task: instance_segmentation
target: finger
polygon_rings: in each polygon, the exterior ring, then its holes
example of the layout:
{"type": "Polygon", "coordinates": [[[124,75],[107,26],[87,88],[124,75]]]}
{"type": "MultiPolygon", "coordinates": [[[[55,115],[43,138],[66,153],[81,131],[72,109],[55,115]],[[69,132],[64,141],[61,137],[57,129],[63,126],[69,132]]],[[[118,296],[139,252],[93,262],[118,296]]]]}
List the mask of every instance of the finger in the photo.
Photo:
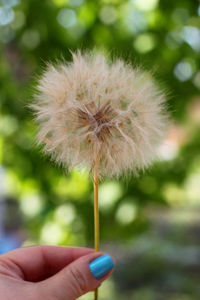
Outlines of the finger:
{"type": "Polygon", "coordinates": [[[113,259],[108,255],[104,255],[104,253],[93,253],[81,257],[73,262],[62,270],[53,276],[41,282],[37,283],[37,288],[46,299],[51,299],[64,300],[68,299],[73,300],[88,292],[93,290],[99,286],[107,277],[111,275],[114,266],[113,259]],[[97,273],[101,275],[95,276],[94,271],[89,265],[90,261],[91,262],[95,260],[95,265],[98,265],[98,271],[97,273]],[[101,260],[98,259],[98,263],[97,264],[95,259],[101,257],[101,260]],[[103,262],[99,264],[99,260],[103,262]]]}
{"type": "Polygon", "coordinates": [[[42,280],[49,277],[53,275],[59,271],[64,267],[80,257],[94,252],[94,249],[82,248],[61,247],[57,246],[36,246],[32,247],[26,247],[12,251],[0,256],[0,274],[2,269],[5,275],[5,267],[9,273],[14,275],[13,276],[29,281],[33,282],[42,280]]]}

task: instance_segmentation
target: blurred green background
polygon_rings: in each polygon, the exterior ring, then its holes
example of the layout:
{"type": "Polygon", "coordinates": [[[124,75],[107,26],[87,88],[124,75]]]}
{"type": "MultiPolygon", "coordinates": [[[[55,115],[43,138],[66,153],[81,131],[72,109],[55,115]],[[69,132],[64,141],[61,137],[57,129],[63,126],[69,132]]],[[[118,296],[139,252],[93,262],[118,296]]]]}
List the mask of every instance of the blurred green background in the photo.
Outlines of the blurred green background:
{"type": "MultiPolygon", "coordinates": [[[[100,188],[101,249],[115,255],[117,262],[116,269],[112,277],[101,287],[100,300],[124,299],[147,300],[200,300],[200,100],[200,2],[195,0],[73,0],[0,0],[0,191],[2,199],[8,196],[18,200],[23,219],[23,225],[16,232],[24,245],[45,244],[67,245],[93,247],[93,222],[92,183],[87,173],[78,173],[75,169],[70,175],[58,168],[47,158],[43,156],[35,144],[36,128],[28,105],[32,100],[37,77],[41,74],[46,62],[64,58],[71,61],[70,50],[100,48],[104,48],[113,56],[120,57],[153,72],[158,82],[168,93],[168,103],[173,121],[163,145],[159,149],[161,160],[143,175],[137,178],[103,181],[100,188]]],[[[7,225],[14,218],[13,214],[6,213],[7,225]]],[[[93,299],[92,293],[80,298],[84,300],[93,299]]]]}

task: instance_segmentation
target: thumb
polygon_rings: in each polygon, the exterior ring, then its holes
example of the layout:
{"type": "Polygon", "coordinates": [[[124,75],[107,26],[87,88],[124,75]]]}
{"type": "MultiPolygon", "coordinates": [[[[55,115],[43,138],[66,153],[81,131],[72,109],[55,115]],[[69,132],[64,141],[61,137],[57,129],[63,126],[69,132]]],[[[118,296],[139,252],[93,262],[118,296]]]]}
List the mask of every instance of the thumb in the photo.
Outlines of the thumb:
{"type": "Polygon", "coordinates": [[[94,253],[83,256],[73,262],[59,272],[53,276],[39,283],[38,284],[42,290],[41,289],[41,294],[45,296],[46,299],[69,300],[73,300],[88,292],[93,290],[99,286],[112,272],[114,265],[112,258],[108,255],[103,253],[97,252],[99,253],[94,253]]]}

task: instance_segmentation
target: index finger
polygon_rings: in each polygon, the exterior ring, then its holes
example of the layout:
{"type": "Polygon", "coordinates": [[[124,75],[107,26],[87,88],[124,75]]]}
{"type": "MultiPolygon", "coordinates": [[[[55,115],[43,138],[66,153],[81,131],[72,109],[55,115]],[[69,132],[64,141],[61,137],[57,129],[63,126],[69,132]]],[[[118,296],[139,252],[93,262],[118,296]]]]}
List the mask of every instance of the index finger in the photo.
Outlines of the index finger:
{"type": "Polygon", "coordinates": [[[3,272],[5,275],[5,265],[7,270],[14,272],[15,276],[24,280],[35,282],[40,281],[49,277],[53,275],[72,262],[80,257],[94,252],[94,249],[73,247],[53,246],[49,246],[39,245],[41,246],[26,247],[15,250],[7,253],[0,256],[0,275],[3,265],[3,272]]]}

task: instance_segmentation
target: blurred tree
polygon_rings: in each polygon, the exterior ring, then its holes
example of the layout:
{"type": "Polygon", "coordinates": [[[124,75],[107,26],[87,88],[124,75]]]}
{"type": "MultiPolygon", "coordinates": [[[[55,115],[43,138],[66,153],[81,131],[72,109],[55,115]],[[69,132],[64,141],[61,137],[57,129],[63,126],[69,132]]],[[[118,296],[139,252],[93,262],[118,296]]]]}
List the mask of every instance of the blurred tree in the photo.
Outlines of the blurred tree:
{"type": "MultiPolygon", "coordinates": [[[[13,196],[19,199],[19,203],[25,219],[27,238],[24,244],[46,243],[85,246],[93,244],[93,218],[92,185],[87,173],[78,173],[75,169],[70,175],[58,168],[46,158],[42,156],[35,144],[36,128],[28,105],[32,100],[38,76],[42,71],[48,61],[54,62],[60,59],[71,60],[71,50],[81,49],[104,48],[110,56],[119,57],[152,71],[161,86],[167,91],[169,107],[174,121],[165,142],[159,150],[161,161],[139,178],[131,178],[127,183],[122,177],[120,181],[106,181],[101,184],[100,193],[101,241],[113,241],[130,242],[135,238],[135,251],[131,250],[133,263],[137,260],[137,267],[128,271],[127,265],[120,265],[115,276],[121,294],[117,295],[111,281],[106,282],[102,299],[144,299],[199,300],[200,294],[195,274],[200,272],[194,269],[198,256],[199,248],[184,248],[186,227],[182,221],[195,222],[199,219],[198,210],[200,203],[199,189],[200,183],[200,66],[200,1],[183,0],[67,0],[0,0],[0,163],[0,194],[13,196]],[[173,208],[175,212],[170,218],[177,221],[166,235],[167,225],[161,221],[167,218],[159,213],[159,221],[146,238],[144,233],[151,223],[151,211],[145,212],[150,205],[169,207],[173,208]],[[170,265],[175,261],[178,265],[170,269],[170,265]],[[134,292],[129,292],[130,286],[134,288],[134,292]],[[190,278],[185,277],[189,269],[190,278]],[[182,210],[187,205],[187,213],[182,210]],[[137,236],[143,232],[141,239],[137,236]],[[158,239],[163,236],[166,241],[158,239]],[[177,252],[181,254],[178,258],[177,252]]],[[[188,232],[189,242],[199,244],[193,230],[188,232]]],[[[119,257],[116,246],[114,250],[119,257]]],[[[195,226],[197,234],[199,229],[195,226]]]]}
{"type": "Polygon", "coordinates": [[[93,219],[92,186],[87,174],[80,174],[75,171],[68,174],[56,167],[46,158],[41,155],[40,150],[35,147],[36,128],[33,122],[31,113],[27,107],[31,101],[38,74],[42,72],[46,61],[55,61],[64,57],[67,61],[71,59],[71,50],[91,48],[105,48],[110,56],[120,56],[136,65],[141,63],[147,70],[152,70],[160,84],[169,94],[169,106],[174,122],[165,143],[160,149],[161,161],[140,178],[133,178],[127,183],[122,178],[120,182],[111,181],[102,183],[100,193],[101,235],[103,240],[127,240],[146,229],[148,224],[142,208],[151,203],[175,206],[184,204],[190,200],[191,205],[196,205],[199,199],[198,188],[200,181],[200,156],[199,152],[200,142],[200,98],[199,94],[200,82],[199,58],[200,54],[200,8],[199,1],[178,0],[131,0],[127,1],[117,0],[101,0],[97,1],[83,0],[0,0],[0,80],[1,84],[0,97],[0,163],[5,171],[4,179],[6,187],[5,193],[13,194],[19,198],[21,207],[25,215],[29,239],[26,244],[41,242],[45,243],[89,245],[93,239],[93,219]]]}

